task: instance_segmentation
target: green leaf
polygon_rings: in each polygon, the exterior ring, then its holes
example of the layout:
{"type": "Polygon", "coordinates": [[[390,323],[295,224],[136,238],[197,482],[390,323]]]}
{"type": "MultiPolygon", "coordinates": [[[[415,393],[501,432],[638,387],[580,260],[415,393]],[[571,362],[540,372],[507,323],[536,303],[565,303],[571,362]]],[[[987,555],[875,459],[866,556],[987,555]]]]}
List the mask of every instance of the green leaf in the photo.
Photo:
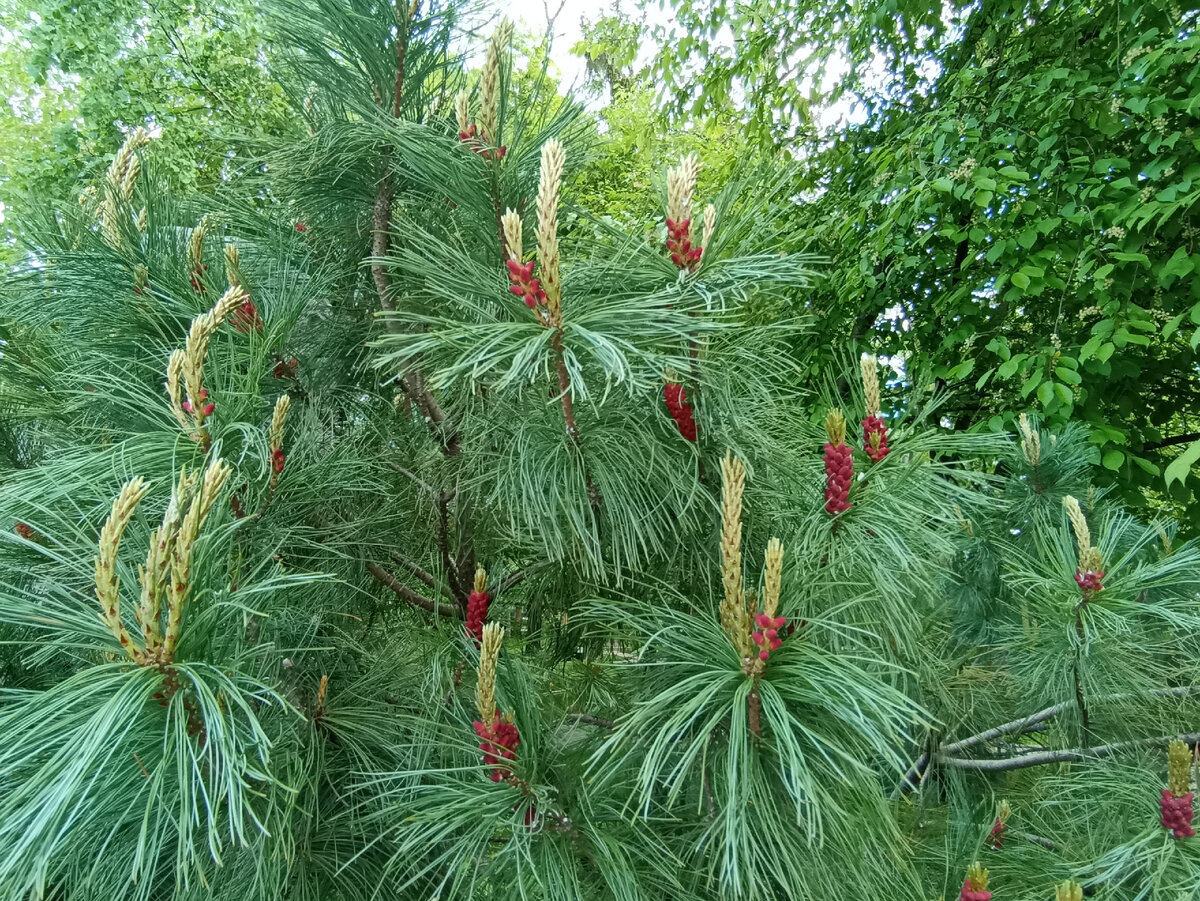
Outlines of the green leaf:
{"type": "Polygon", "coordinates": [[[1082,380],[1081,376],[1074,370],[1064,366],[1060,366],[1055,369],[1055,375],[1062,381],[1070,385],[1077,385],[1081,384],[1082,380]]]}
{"type": "Polygon", "coordinates": [[[1125,455],[1121,450],[1113,449],[1103,454],[1101,462],[1104,468],[1112,471],[1116,471],[1120,469],[1125,459],[1125,455]]]}
{"type": "Polygon", "coordinates": [[[1037,391],[1037,398],[1044,407],[1050,405],[1054,398],[1055,394],[1055,383],[1052,381],[1045,381],[1040,384],[1037,391]]]}
{"type": "Polygon", "coordinates": [[[1195,441],[1166,466],[1164,475],[1167,488],[1170,489],[1172,482],[1177,481],[1183,483],[1194,465],[1200,460],[1200,441],[1195,441]]]}
{"type": "Polygon", "coordinates": [[[1072,391],[1066,385],[1054,381],[1053,386],[1054,393],[1063,404],[1069,406],[1073,404],[1074,399],[1072,391]]]}
{"type": "Polygon", "coordinates": [[[1184,276],[1191,272],[1196,266],[1183,246],[1179,246],[1169,260],[1163,266],[1159,276],[1184,276]]]}
{"type": "Polygon", "coordinates": [[[1001,378],[1008,378],[1015,374],[1021,363],[1026,359],[1028,355],[1022,353],[1008,358],[997,370],[997,375],[1001,378]]]}
{"type": "Polygon", "coordinates": [[[1104,341],[1104,336],[1100,335],[1093,335],[1082,347],[1079,354],[1079,360],[1081,362],[1091,357],[1097,350],[1104,341]]]}
{"type": "Polygon", "coordinates": [[[1112,356],[1115,350],[1115,345],[1111,342],[1106,341],[1100,346],[1095,355],[1097,360],[1103,363],[1108,361],[1112,356]]]}
{"type": "Polygon", "coordinates": [[[1028,288],[1030,284],[1030,278],[1022,272],[1018,271],[1011,276],[1011,281],[1016,287],[1023,290],[1028,288]]]}

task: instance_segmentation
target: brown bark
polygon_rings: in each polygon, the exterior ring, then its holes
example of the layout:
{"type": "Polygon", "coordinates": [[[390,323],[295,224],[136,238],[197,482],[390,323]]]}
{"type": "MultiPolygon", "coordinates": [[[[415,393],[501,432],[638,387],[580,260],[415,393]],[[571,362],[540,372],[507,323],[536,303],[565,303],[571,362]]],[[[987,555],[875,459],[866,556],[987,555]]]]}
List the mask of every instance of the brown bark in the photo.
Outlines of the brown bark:
{"type": "Polygon", "coordinates": [[[454,605],[439,603],[415,592],[402,583],[393,575],[374,562],[366,561],[366,567],[375,579],[388,588],[412,606],[449,618],[462,619],[462,614],[458,607],[454,605]]]}

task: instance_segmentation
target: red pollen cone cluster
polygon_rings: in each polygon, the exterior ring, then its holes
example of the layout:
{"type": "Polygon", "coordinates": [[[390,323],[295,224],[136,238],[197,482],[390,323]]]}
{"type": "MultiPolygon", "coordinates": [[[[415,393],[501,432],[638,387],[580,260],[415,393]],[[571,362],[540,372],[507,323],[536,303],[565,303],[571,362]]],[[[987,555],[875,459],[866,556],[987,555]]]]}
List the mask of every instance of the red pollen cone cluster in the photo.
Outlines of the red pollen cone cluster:
{"type": "MultiPolygon", "coordinates": [[[[201,411],[204,417],[208,417],[212,415],[215,409],[215,402],[207,402],[202,405],[201,411]]],[[[192,413],[193,407],[190,401],[186,400],[182,402],[182,407],[185,412],[192,413]]],[[[206,389],[201,389],[199,393],[201,401],[206,400],[208,393],[206,389]]]]}
{"type": "Polygon", "coordinates": [[[964,881],[959,901],[991,901],[992,897],[992,893],[986,889],[978,890],[972,888],[970,878],[964,881]]]}
{"type": "Polygon", "coordinates": [[[684,387],[677,383],[669,382],[664,385],[663,392],[663,397],[669,413],[675,422],[681,435],[690,442],[696,442],[698,433],[697,428],[693,415],[693,409],[686,399],[684,387]]]}
{"type": "Polygon", "coordinates": [[[883,460],[890,452],[888,444],[887,427],[882,417],[875,415],[870,415],[862,420],[864,451],[871,460],[877,463],[883,460]]]}
{"type": "Polygon", "coordinates": [[[687,219],[677,223],[668,217],[666,221],[668,233],[666,245],[673,263],[680,269],[694,270],[699,263],[703,252],[702,248],[698,246],[693,247],[690,238],[691,219],[687,219]]]}
{"type": "Polygon", "coordinates": [[[760,649],[758,653],[759,659],[765,662],[769,659],[770,652],[779,648],[783,642],[778,633],[788,624],[785,616],[772,617],[765,613],[760,613],[754,618],[759,631],[754,631],[751,636],[752,640],[760,649]]]}
{"type": "Polygon", "coordinates": [[[195,267],[189,276],[190,283],[193,290],[203,293],[207,293],[207,289],[202,282],[203,274],[208,268],[208,264],[203,264],[195,267]]]}
{"type": "Polygon", "coordinates": [[[1197,834],[1191,824],[1194,815],[1193,802],[1195,792],[1189,792],[1177,798],[1169,789],[1162,789],[1160,800],[1161,823],[1163,827],[1171,831],[1175,838],[1188,838],[1197,834]]]}
{"type": "Polygon", "coordinates": [[[280,473],[284,470],[286,457],[282,449],[277,449],[272,452],[272,465],[275,472],[280,473]]]}
{"type": "Polygon", "coordinates": [[[498,712],[493,723],[489,726],[480,721],[474,721],[472,725],[477,735],[481,740],[479,747],[483,754],[483,764],[495,767],[489,775],[490,779],[495,782],[503,781],[511,775],[511,771],[502,765],[504,760],[515,760],[517,748],[520,742],[519,732],[515,724],[502,721],[498,712]]]}
{"type": "Polygon", "coordinates": [[[1074,577],[1081,590],[1102,591],[1103,587],[1102,580],[1105,574],[1103,571],[1099,572],[1090,571],[1084,572],[1076,570],[1074,577]]]}
{"type": "Polygon", "coordinates": [[[279,359],[276,363],[273,369],[273,375],[276,379],[297,377],[298,371],[298,363],[297,358],[293,357],[286,361],[279,359]]]}
{"type": "Polygon", "coordinates": [[[848,500],[850,485],[853,478],[853,464],[851,448],[844,443],[837,444],[825,443],[824,458],[826,478],[825,499],[825,508],[832,516],[850,509],[852,505],[848,500]]]}
{"type": "Polygon", "coordinates": [[[493,149],[488,147],[486,143],[486,135],[483,129],[473,122],[466,131],[461,131],[457,134],[461,142],[469,144],[476,153],[486,159],[500,160],[506,156],[507,147],[503,146],[493,149]]]}
{"type": "Polygon", "coordinates": [[[233,311],[229,320],[237,332],[245,334],[251,331],[262,332],[262,321],[257,308],[251,298],[247,295],[245,300],[233,311]]]}
{"type": "Polygon", "coordinates": [[[484,627],[492,595],[484,591],[472,590],[468,597],[466,617],[466,631],[475,641],[477,647],[482,640],[484,627]]]}
{"type": "Polygon", "coordinates": [[[305,223],[301,222],[297,222],[295,225],[295,229],[297,232],[304,233],[308,231],[308,227],[305,223]]]}
{"type": "Polygon", "coordinates": [[[522,297],[527,307],[533,309],[545,303],[547,295],[540,285],[539,279],[533,277],[533,273],[535,262],[531,260],[524,264],[510,258],[506,263],[511,283],[509,290],[518,297],[522,297]]]}
{"type": "Polygon", "coordinates": [[[1006,824],[998,818],[994,821],[993,827],[984,843],[989,846],[994,850],[1000,850],[1003,846],[1006,834],[1006,824]]]}

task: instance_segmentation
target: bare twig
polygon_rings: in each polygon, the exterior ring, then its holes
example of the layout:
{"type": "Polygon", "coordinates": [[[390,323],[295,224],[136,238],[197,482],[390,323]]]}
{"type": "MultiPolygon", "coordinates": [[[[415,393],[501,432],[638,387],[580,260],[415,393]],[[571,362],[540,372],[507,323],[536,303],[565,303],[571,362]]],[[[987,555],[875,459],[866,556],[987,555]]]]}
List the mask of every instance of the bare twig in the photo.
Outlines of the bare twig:
{"type": "Polygon", "coordinates": [[[1104,758],[1123,750],[1164,745],[1173,740],[1181,740],[1189,744],[1200,742],[1200,732],[1181,735],[1171,735],[1120,742],[1090,747],[1040,751],[1008,758],[992,759],[976,759],[935,756],[935,762],[940,765],[958,769],[969,769],[994,772],[1011,770],[1062,762],[1104,758]]]}
{"type": "MultiPolygon", "coordinates": [[[[941,745],[932,756],[933,763],[940,764],[954,755],[980,744],[1008,735],[1044,731],[1046,722],[1077,703],[1073,700],[1053,705],[1030,715],[980,732],[957,741],[941,745]]],[[[931,761],[931,751],[928,747],[907,771],[893,791],[891,797],[894,801],[908,791],[918,789],[917,779],[923,782],[931,761]]],[[[1193,685],[1160,689],[1138,694],[1120,694],[1099,699],[1099,703],[1124,699],[1130,697],[1183,697],[1200,691],[1200,686],[1193,685]]]]}
{"type": "Polygon", "coordinates": [[[614,729],[616,724],[613,720],[598,717],[588,714],[579,713],[575,714],[569,714],[565,717],[565,721],[586,725],[590,725],[605,729],[614,729]]]}
{"type": "Polygon", "coordinates": [[[415,563],[408,560],[393,550],[389,555],[393,561],[407,570],[414,576],[423,582],[429,587],[438,591],[451,601],[455,600],[454,596],[448,585],[444,581],[439,583],[435,576],[415,563]]]}
{"type": "Polygon", "coordinates": [[[462,614],[458,607],[454,605],[440,603],[426,597],[407,587],[394,576],[372,561],[366,561],[366,567],[375,579],[391,590],[408,603],[413,606],[444,617],[462,619],[462,614]]]}

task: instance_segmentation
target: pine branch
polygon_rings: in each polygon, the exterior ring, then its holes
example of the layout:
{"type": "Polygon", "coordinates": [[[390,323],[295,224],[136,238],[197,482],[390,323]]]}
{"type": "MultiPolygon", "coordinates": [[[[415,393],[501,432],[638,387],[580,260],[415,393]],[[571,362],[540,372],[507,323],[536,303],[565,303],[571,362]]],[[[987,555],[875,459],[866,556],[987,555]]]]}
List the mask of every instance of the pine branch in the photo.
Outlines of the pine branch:
{"type": "Polygon", "coordinates": [[[444,583],[440,584],[432,574],[415,563],[408,560],[395,551],[390,551],[389,555],[394,562],[408,570],[414,576],[423,582],[429,587],[438,591],[451,601],[456,600],[449,586],[444,583]]]}
{"type": "Polygon", "coordinates": [[[443,491],[437,498],[437,508],[438,522],[436,540],[444,571],[447,575],[454,598],[463,611],[466,607],[466,597],[457,581],[457,569],[449,551],[449,532],[448,503],[451,496],[443,491]]]}
{"type": "Polygon", "coordinates": [[[612,730],[616,727],[615,721],[588,714],[578,713],[576,714],[569,714],[565,717],[565,721],[579,724],[597,726],[595,727],[612,730]]]}
{"type": "Polygon", "coordinates": [[[462,614],[456,606],[436,602],[414,591],[403,584],[393,575],[374,562],[366,561],[366,567],[375,579],[390,589],[409,604],[425,611],[449,618],[462,619],[462,614]]]}
{"type": "MultiPolygon", "coordinates": [[[[389,461],[387,464],[390,468],[412,480],[419,488],[435,497],[438,496],[438,492],[430,485],[414,473],[407,469],[395,463],[389,461]]],[[[449,494],[453,497],[453,491],[449,494]]]]}
{"type": "Polygon", "coordinates": [[[1200,732],[1180,735],[1167,735],[1090,747],[1042,751],[1008,758],[978,760],[966,758],[946,757],[940,754],[934,756],[935,762],[941,765],[959,769],[969,769],[992,772],[1013,770],[1054,763],[1104,758],[1123,750],[1142,747],[1154,747],[1166,744],[1173,740],[1180,740],[1192,745],[1200,741],[1200,732]]]}
{"type": "MultiPolygon", "coordinates": [[[[1045,730],[1045,721],[1053,718],[1077,702],[1073,700],[1053,705],[1026,717],[1020,718],[983,731],[958,741],[943,745],[932,756],[935,763],[940,763],[946,759],[956,759],[951,756],[982,743],[1007,735],[1045,730]]],[[[914,780],[923,779],[931,759],[931,749],[926,749],[905,774],[891,796],[893,801],[908,791],[918,788],[914,780]]],[[[1200,686],[1192,685],[1150,691],[1137,697],[1183,697],[1200,691],[1200,686]]],[[[1123,700],[1132,696],[1125,694],[1119,694],[1100,700],[1105,701],[1123,700]]]]}
{"type": "MultiPolygon", "coordinates": [[[[394,312],[390,276],[382,259],[388,254],[395,185],[391,170],[392,146],[386,145],[380,153],[380,178],[373,206],[372,256],[371,273],[383,312],[394,312]]],[[[401,374],[399,382],[405,397],[415,405],[432,433],[442,439],[442,452],[449,457],[462,452],[457,430],[446,428],[446,417],[439,403],[426,386],[423,373],[415,368],[401,374]]],[[[392,107],[392,118],[399,118],[403,95],[406,55],[411,28],[411,22],[417,6],[415,1],[409,9],[408,21],[398,24],[397,51],[397,65],[392,107]]],[[[389,328],[397,328],[394,320],[388,318],[389,328]]]]}

